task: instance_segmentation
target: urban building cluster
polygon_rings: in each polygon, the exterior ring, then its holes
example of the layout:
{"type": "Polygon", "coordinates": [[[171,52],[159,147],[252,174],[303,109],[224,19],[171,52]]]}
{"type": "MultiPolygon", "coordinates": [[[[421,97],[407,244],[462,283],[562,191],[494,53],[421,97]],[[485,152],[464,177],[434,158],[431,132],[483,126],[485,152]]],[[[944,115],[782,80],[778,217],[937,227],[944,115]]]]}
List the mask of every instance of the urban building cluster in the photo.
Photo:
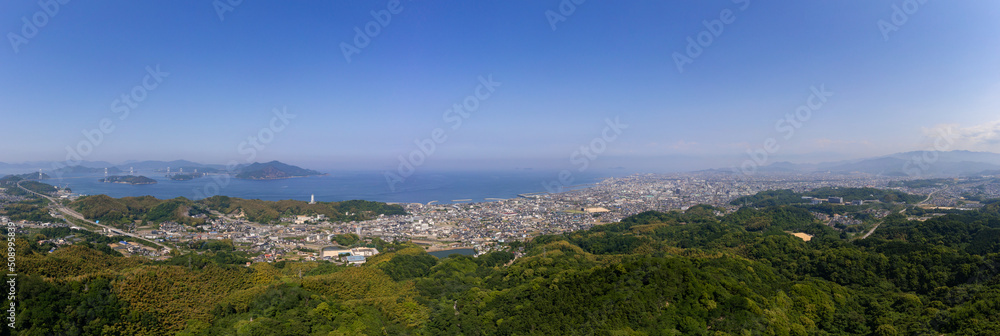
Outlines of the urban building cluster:
{"type": "MultiPolygon", "coordinates": [[[[1000,198],[1000,185],[995,178],[947,179],[935,184],[922,184],[909,188],[905,182],[910,178],[878,176],[868,174],[780,173],[745,175],[714,171],[701,172],[668,174],[641,174],[604,180],[596,184],[557,194],[544,193],[524,194],[516,198],[479,202],[440,204],[433,202],[429,204],[413,203],[403,204],[407,215],[385,216],[358,222],[332,222],[320,215],[284,218],[276,225],[250,222],[237,214],[216,214],[208,223],[195,227],[169,222],[160,223],[154,228],[138,228],[131,232],[144,238],[177,246],[210,240],[230,240],[237,246],[258,256],[256,261],[271,261],[292,257],[314,260],[325,259],[356,264],[375,254],[377,250],[353,251],[330,242],[336,235],[352,233],[360,237],[377,237],[386,241],[409,240],[433,249],[473,248],[481,252],[493,249],[499,243],[528,239],[535,236],[587,229],[595,225],[612,222],[646,211],[684,210],[700,203],[722,208],[725,212],[734,211],[740,207],[729,203],[736,199],[768,190],[789,189],[800,193],[822,187],[864,187],[896,189],[909,193],[927,195],[927,206],[971,209],[981,205],[979,199],[1000,198]]],[[[813,213],[828,225],[841,227],[860,224],[854,217],[813,213]]],[[[156,250],[141,251],[143,247],[122,243],[113,248],[129,254],[156,255],[156,250]]],[[[810,200],[814,202],[844,203],[843,199],[832,197],[810,200]]],[[[873,209],[870,215],[879,218],[887,216],[889,211],[873,209]]],[[[50,225],[54,224],[23,222],[24,225],[50,225]]]]}

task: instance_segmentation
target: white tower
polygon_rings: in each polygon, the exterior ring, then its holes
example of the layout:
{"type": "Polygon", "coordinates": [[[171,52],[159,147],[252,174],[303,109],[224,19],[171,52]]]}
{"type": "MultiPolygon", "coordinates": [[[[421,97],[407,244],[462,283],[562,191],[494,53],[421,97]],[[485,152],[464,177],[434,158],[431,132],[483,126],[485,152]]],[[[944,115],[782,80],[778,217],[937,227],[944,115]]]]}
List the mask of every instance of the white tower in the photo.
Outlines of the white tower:
{"type": "Polygon", "coordinates": [[[360,225],[356,225],[355,228],[355,233],[360,239],[362,236],[362,232],[361,227],[360,225]]]}
{"type": "Polygon", "coordinates": [[[130,170],[129,175],[134,175],[134,167],[130,167],[130,170]]]}
{"type": "Polygon", "coordinates": [[[42,170],[43,169],[39,169],[39,180],[41,180],[43,175],[42,170]]]}
{"type": "Polygon", "coordinates": [[[108,175],[108,168],[106,168],[108,167],[104,168],[104,176],[107,177],[108,175]]]}
{"type": "Polygon", "coordinates": [[[311,196],[311,198],[309,204],[315,204],[315,198],[313,193],[311,196]]]}

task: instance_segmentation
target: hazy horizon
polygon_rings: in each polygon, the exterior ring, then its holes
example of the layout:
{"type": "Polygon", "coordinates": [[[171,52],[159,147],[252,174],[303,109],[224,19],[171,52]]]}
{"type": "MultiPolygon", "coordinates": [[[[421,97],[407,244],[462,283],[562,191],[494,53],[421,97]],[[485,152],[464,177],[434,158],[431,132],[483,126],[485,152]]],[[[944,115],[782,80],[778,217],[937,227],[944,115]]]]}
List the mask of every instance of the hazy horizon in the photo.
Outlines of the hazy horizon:
{"type": "MultiPolygon", "coordinates": [[[[746,154],[715,157],[678,156],[654,158],[633,158],[607,157],[599,161],[595,161],[589,169],[602,171],[617,170],[624,170],[636,172],[664,173],[683,172],[712,169],[724,169],[733,168],[736,163],[747,159],[746,154]]],[[[441,160],[423,165],[419,170],[431,172],[466,171],[499,171],[522,170],[555,171],[574,167],[563,160],[555,160],[549,159],[532,161],[528,160],[498,164],[485,159],[473,162],[466,160],[459,162],[451,160],[441,160]]],[[[284,163],[325,172],[346,171],[383,171],[396,169],[396,165],[364,165],[364,163],[352,162],[341,165],[303,160],[276,160],[284,163]]],[[[768,161],[765,166],[775,163],[788,162],[795,164],[814,164],[858,160],[886,156],[899,153],[889,153],[867,157],[845,157],[827,156],[828,152],[790,157],[775,157],[768,161]]],[[[122,167],[131,163],[152,162],[188,161],[209,166],[225,166],[225,161],[197,161],[180,158],[172,159],[127,160],[123,161],[86,160],[78,165],[89,167],[104,167],[105,163],[111,166],[122,167]]],[[[53,161],[0,161],[0,163],[15,165],[31,165],[36,168],[41,168],[45,171],[51,171],[53,161]]],[[[11,168],[0,171],[7,173],[29,172],[21,168],[11,168]]],[[[256,160],[262,163],[270,160],[256,160]]],[[[61,165],[65,162],[55,161],[61,165]]]]}
{"type": "Polygon", "coordinates": [[[854,159],[929,149],[945,129],[951,138],[946,149],[1000,152],[1000,64],[1000,44],[995,43],[1000,4],[928,2],[902,9],[894,2],[776,3],[737,0],[682,3],[526,2],[478,2],[474,4],[375,1],[304,4],[245,3],[221,9],[207,2],[40,5],[34,2],[0,4],[0,22],[9,42],[0,52],[0,106],[8,125],[0,162],[64,161],[187,160],[204,163],[280,161],[309,168],[393,170],[404,160],[420,169],[629,169],[655,171],[683,171],[737,166],[767,149],[765,164],[781,161],[808,163],[854,159]]]}

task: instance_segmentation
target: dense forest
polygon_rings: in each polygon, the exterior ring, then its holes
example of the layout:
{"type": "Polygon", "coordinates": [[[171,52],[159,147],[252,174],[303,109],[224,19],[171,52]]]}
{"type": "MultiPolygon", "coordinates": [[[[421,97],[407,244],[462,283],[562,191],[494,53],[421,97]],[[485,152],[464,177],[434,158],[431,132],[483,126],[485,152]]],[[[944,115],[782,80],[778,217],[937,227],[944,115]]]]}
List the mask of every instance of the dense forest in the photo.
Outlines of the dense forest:
{"type": "MultiPolygon", "coordinates": [[[[247,259],[224,242],[202,244],[199,250],[163,261],[118,256],[81,244],[49,251],[36,243],[42,236],[17,240],[20,272],[19,315],[15,334],[202,335],[881,335],[1000,335],[1000,203],[992,201],[985,208],[912,222],[897,213],[885,218],[877,231],[865,240],[848,240],[846,234],[819,223],[807,210],[793,206],[748,207],[723,215],[711,206],[695,206],[683,212],[647,212],[592,229],[507,244],[507,250],[476,257],[459,256],[437,259],[413,244],[377,242],[382,252],[360,267],[339,266],[326,262],[289,262],[244,264],[247,259]],[[814,236],[807,242],[788,233],[805,232],[814,236]]],[[[46,231],[38,234],[58,236],[66,232],[46,231]]]]}
{"type": "Polygon", "coordinates": [[[383,203],[357,200],[337,202],[318,202],[314,204],[294,200],[270,201],[243,199],[224,196],[217,196],[197,201],[193,201],[182,197],[166,200],[162,200],[149,196],[114,198],[104,195],[83,196],[69,205],[91,220],[98,220],[109,225],[119,226],[138,221],[157,223],[168,221],[191,225],[205,224],[205,218],[211,218],[211,210],[226,214],[241,214],[250,221],[265,223],[275,222],[284,217],[293,217],[297,215],[325,215],[329,221],[349,221],[370,219],[381,214],[406,214],[401,206],[383,203]]]}

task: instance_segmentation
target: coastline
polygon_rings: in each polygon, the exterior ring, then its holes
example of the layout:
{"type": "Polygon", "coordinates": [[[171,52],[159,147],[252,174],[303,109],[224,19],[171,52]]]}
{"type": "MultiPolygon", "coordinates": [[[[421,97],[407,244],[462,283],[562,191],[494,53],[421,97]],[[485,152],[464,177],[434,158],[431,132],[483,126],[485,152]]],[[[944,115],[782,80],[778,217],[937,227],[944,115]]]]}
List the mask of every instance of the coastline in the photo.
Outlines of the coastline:
{"type": "MultiPolygon", "coordinates": [[[[431,173],[409,180],[403,189],[389,190],[381,171],[343,171],[327,173],[323,175],[292,177],[278,179],[258,180],[232,178],[227,180],[221,175],[208,173],[205,177],[184,181],[178,181],[160,176],[151,177],[159,183],[138,188],[119,188],[97,180],[89,181],[95,174],[71,174],[51,179],[46,179],[47,183],[72,188],[75,193],[92,195],[104,194],[114,198],[143,196],[148,195],[163,199],[182,197],[193,199],[209,196],[222,195],[232,197],[277,201],[290,199],[308,201],[313,193],[317,201],[332,202],[351,200],[363,200],[399,204],[427,204],[435,200],[434,205],[443,205],[484,203],[517,199],[519,194],[541,192],[548,194],[541,183],[550,180],[550,172],[479,172],[431,173]],[[450,201],[472,199],[463,203],[450,201]]],[[[581,176],[580,183],[560,193],[593,187],[609,178],[609,174],[605,173],[581,176]]]]}

